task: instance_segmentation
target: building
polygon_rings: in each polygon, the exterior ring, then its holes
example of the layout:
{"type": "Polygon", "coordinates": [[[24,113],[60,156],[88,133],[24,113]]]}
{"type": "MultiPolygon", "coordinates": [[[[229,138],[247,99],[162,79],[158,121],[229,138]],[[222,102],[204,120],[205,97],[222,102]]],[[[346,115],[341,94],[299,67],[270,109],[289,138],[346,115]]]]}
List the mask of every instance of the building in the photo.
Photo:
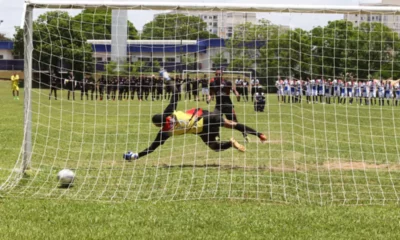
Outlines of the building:
{"type": "MultiPolygon", "coordinates": [[[[367,23],[372,22],[379,22],[383,24],[392,29],[400,35],[400,17],[399,15],[395,15],[369,14],[344,14],[344,19],[353,23],[355,25],[353,26],[358,26],[362,23],[367,22],[367,23]]],[[[362,4],[360,5],[367,6],[396,6],[394,5],[400,6],[400,1],[398,0],[382,0],[381,3],[369,4],[362,4]]]]}
{"type": "Polygon", "coordinates": [[[192,11],[194,12],[176,11],[166,13],[156,14],[155,17],[162,15],[169,14],[177,14],[177,13],[186,15],[191,16],[196,16],[202,19],[207,25],[207,31],[216,35],[221,38],[229,38],[233,36],[235,29],[235,27],[241,24],[248,23],[257,24],[257,20],[256,13],[232,12],[212,11],[206,12],[192,11]]]}
{"type": "Polygon", "coordinates": [[[24,64],[24,63],[23,59],[14,59],[12,51],[14,46],[14,43],[10,40],[6,40],[4,41],[0,41],[0,70],[14,71],[17,70],[23,70],[24,64]]]}
{"type": "Polygon", "coordinates": [[[0,60],[12,60],[13,58],[12,49],[13,51],[13,45],[14,45],[13,41],[9,40],[4,40],[6,41],[0,41],[0,60]]]}
{"type": "MultiPolygon", "coordinates": [[[[185,69],[186,65],[182,58],[189,56],[193,60],[192,65],[195,65],[194,69],[199,70],[211,70],[217,67],[213,61],[213,58],[216,54],[223,53],[224,65],[229,65],[230,61],[229,51],[226,51],[225,39],[205,39],[203,40],[128,40],[127,50],[128,54],[127,61],[134,63],[134,62],[141,61],[148,63],[151,65],[156,61],[163,67],[171,71],[176,71],[178,72],[185,69]]],[[[93,53],[93,57],[98,65],[103,65],[110,61],[111,61],[111,40],[87,40],[92,45],[93,53]]],[[[248,44],[255,44],[259,47],[266,43],[263,41],[257,41],[248,44]]],[[[98,67],[96,68],[100,71],[103,71],[98,67]]]]}

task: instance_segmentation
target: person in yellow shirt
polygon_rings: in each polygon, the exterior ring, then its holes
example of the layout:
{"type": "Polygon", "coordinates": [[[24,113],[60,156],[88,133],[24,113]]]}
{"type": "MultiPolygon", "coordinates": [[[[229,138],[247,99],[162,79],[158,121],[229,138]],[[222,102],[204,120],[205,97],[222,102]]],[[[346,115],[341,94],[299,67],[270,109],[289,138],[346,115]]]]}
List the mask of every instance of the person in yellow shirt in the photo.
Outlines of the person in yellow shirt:
{"type": "Polygon", "coordinates": [[[238,143],[235,139],[231,138],[230,141],[219,141],[219,137],[220,127],[223,127],[237,130],[243,133],[251,134],[257,136],[264,143],[268,138],[263,134],[249,127],[237,122],[232,121],[222,117],[222,113],[217,109],[213,112],[209,112],[200,108],[191,110],[184,112],[176,110],[178,99],[178,95],[175,90],[169,104],[162,114],[156,114],[151,118],[154,125],[161,128],[152,144],[144,150],[138,153],[129,152],[123,155],[125,160],[135,160],[148,154],[153,152],[159,146],[164,144],[167,139],[174,136],[188,134],[197,134],[207,146],[216,152],[226,150],[233,147],[242,152],[245,152],[245,147],[238,143]]]}
{"type": "Polygon", "coordinates": [[[11,86],[12,92],[14,99],[15,100],[19,100],[19,75],[15,73],[13,73],[13,75],[11,77],[11,86]]]}

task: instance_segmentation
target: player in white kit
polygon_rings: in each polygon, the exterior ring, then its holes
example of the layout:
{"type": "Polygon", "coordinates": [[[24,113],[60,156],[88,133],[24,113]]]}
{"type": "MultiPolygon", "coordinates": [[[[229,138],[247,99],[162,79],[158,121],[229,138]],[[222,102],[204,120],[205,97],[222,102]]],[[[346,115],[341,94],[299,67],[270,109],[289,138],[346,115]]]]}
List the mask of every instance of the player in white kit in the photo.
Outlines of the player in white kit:
{"type": "Polygon", "coordinates": [[[343,101],[345,104],[345,100],[347,96],[347,90],[345,84],[345,82],[343,80],[339,79],[338,82],[338,86],[340,90],[340,94],[339,101],[340,105],[343,101]]]}
{"type": "Polygon", "coordinates": [[[317,90],[316,81],[313,79],[312,78],[310,82],[311,86],[311,90],[312,102],[313,103],[317,101],[317,90]]]}
{"type": "Polygon", "coordinates": [[[381,81],[378,81],[376,85],[377,85],[378,93],[377,92],[378,96],[377,95],[378,99],[379,106],[383,106],[384,104],[384,99],[385,95],[384,84],[383,80],[379,80],[381,81]]]}
{"type": "Polygon", "coordinates": [[[286,97],[289,96],[290,90],[290,84],[288,79],[286,77],[285,80],[283,82],[284,86],[283,84],[284,87],[283,102],[286,103],[286,97]]]}
{"type": "MultiPolygon", "coordinates": [[[[353,86],[354,88],[353,80],[351,80],[345,83],[346,86],[347,96],[349,99],[349,103],[352,104],[353,102],[353,86]]],[[[344,105],[346,102],[346,97],[344,100],[344,105]]]]}
{"type": "Polygon", "coordinates": [[[390,99],[392,98],[392,94],[393,88],[391,82],[388,80],[387,80],[384,86],[385,86],[385,97],[387,101],[387,104],[390,105],[390,99]]]}
{"type": "Polygon", "coordinates": [[[353,88],[354,90],[354,96],[357,104],[359,104],[360,103],[361,105],[361,94],[360,87],[361,81],[355,81],[354,84],[353,88]]]}
{"type": "Polygon", "coordinates": [[[327,82],[325,82],[325,102],[329,104],[331,104],[331,100],[332,88],[332,82],[330,78],[329,78],[327,82]]]}
{"type": "Polygon", "coordinates": [[[369,80],[370,91],[370,95],[369,96],[371,105],[376,105],[376,101],[377,85],[375,80],[371,79],[372,80],[369,80]]]}
{"type": "Polygon", "coordinates": [[[398,103],[400,99],[400,86],[398,81],[395,85],[394,83],[394,92],[396,96],[395,97],[395,106],[398,106],[398,103]]]}
{"type": "Polygon", "coordinates": [[[365,105],[368,105],[369,103],[369,92],[370,94],[369,86],[367,81],[365,81],[364,83],[363,81],[362,88],[362,94],[365,101],[365,105]]]}
{"type": "Polygon", "coordinates": [[[319,98],[319,102],[323,103],[323,97],[325,94],[325,82],[322,76],[321,78],[317,79],[317,89],[319,98]]]}
{"type": "Polygon", "coordinates": [[[291,79],[290,82],[290,89],[291,103],[294,103],[295,101],[295,91],[296,87],[295,84],[295,80],[291,79]]]}
{"type": "Polygon", "coordinates": [[[336,102],[336,96],[337,98],[337,102],[339,103],[340,94],[340,90],[339,86],[338,81],[337,79],[334,79],[332,83],[333,89],[333,99],[335,104],[336,102]]]}
{"type": "Polygon", "coordinates": [[[306,92],[306,100],[308,104],[310,103],[312,94],[311,82],[309,78],[307,77],[305,84],[306,92]]]}
{"type": "Polygon", "coordinates": [[[295,83],[295,102],[301,103],[302,97],[302,80],[297,79],[295,83]]]}
{"type": "Polygon", "coordinates": [[[275,83],[275,87],[277,88],[277,93],[278,103],[284,102],[283,101],[283,80],[279,78],[278,79],[275,83]]]}

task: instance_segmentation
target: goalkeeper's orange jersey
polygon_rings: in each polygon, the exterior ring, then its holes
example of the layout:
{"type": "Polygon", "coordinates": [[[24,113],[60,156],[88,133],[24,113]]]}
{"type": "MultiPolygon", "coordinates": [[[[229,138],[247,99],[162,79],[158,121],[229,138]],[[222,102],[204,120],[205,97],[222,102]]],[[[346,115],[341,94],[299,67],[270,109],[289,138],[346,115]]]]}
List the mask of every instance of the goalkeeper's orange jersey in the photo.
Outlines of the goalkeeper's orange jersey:
{"type": "Polygon", "coordinates": [[[162,131],[166,132],[170,135],[182,135],[187,133],[196,134],[201,133],[203,129],[203,118],[201,118],[202,113],[202,109],[193,109],[186,112],[179,111],[175,111],[172,115],[168,117],[166,122],[163,127],[162,131]]]}

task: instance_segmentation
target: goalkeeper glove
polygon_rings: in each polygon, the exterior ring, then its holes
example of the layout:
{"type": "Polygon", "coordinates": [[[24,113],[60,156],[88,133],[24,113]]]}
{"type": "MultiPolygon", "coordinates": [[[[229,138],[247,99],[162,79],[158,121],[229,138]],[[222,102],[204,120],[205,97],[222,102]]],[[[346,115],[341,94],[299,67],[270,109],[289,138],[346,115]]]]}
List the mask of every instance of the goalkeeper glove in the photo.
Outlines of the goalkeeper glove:
{"type": "Polygon", "coordinates": [[[128,152],[124,154],[123,153],[123,158],[128,161],[139,159],[137,158],[139,157],[137,153],[133,153],[129,151],[130,152],[128,152]]]}

